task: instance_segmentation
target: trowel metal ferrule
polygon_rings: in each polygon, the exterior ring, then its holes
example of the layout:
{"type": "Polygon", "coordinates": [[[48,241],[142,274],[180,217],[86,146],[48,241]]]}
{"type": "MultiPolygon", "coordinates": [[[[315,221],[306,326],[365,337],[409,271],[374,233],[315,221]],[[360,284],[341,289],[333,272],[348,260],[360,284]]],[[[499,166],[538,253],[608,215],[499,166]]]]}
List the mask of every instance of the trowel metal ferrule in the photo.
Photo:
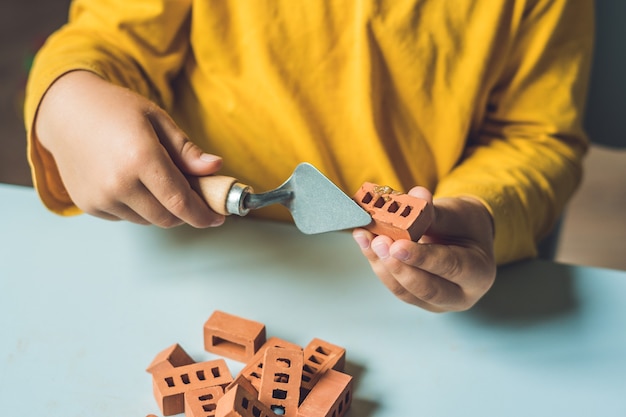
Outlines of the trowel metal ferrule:
{"type": "Polygon", "coordinates": [[[244,216],[248,214],[250,210],[257,209],[274,204],[281,204],[286,205],[287,202],[293,198],[293,191],[281,189],[278,189],[258,194],[254,194],[252,188],[248,185],[237,182],[233,184],[228,194],[226,204],[226,209],[229,214],[244,216]]]}

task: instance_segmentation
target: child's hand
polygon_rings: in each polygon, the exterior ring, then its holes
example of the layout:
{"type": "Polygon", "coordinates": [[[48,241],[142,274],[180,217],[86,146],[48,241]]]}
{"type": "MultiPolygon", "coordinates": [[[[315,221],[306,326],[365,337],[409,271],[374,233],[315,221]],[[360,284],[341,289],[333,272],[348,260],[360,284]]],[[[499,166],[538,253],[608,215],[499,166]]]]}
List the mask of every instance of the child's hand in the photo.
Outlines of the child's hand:
{"type": "Polygon", "coordinates": [[[185,223],[198,227],[216,226],[224,222],[224,217],[213,212],[198,194],[192,190],[184,175],[199,176],[214,174],[221,166],[221,158],[203,153],[201,149],[192,143],[164,111],[147,99],[131,91],[114,85],[89,72],[75,71],[64,75],[53,84],[42,100],[35,123],[35,134],[41,144],[51,152],[68,193],[76,205],[85,212],[103,218],[113,220],[123,219],[142,224],[153,224],[163,227],[170,227],[185,223]]]}
{"type": "MultiPolygon", "coordinates": [[[[353,235],[375,272],[384,284],[401,300],[435,312],[466,310],[471,307],[486,293],[493,283],[496,273],[496,267],[493,251],[493,226],[491,217],[486,209],[478,200],[461,198],[442,198],[437,200],[430,206],[434,211],[433,222],[428,230],[418,243],[403,239],[394,241],[385,236],[376,236],[364,229],[355,229],[353,235]]],[[[408,193],[432,202],[432,194],[422,187],[416,187],[408,193]]]]}

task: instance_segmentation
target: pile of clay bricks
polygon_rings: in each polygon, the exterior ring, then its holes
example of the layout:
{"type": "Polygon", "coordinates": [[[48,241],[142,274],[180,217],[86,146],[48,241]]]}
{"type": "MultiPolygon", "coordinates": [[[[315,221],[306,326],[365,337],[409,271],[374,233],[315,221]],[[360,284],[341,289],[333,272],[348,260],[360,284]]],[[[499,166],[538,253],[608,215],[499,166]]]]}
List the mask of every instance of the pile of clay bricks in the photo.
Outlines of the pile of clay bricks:
{"type": "Polygon", "coordinates": [[[204,325],[204,347],[205,351],[246,364],[234,379],[223,358],[196,363],[177,343],[159,353],[146,370],[152,374],[154,396],[164,416],[185,413],[186,417],[274,417],[278,415],[289,417],[343,417],[351,404],[353,385],[351,376],[343,372],[345,364],[345,349],[314,337],[305,348],[276,337],[266,338],[266,329],[264,324],[215,310],[204,325]]]}
{"type": "Polygon", "coordinates": [[[375,234],[389,236],[394,240],[405,239],[417,242],[430,226],[432,219],[432,211],[427,209],[429,205],[428,201],[406,194],[400,193],[387,186],[382,186],[368,182],[365,182],[353,197],[352,199],[372,216],[372,222],[366,228],[375,234]]]}

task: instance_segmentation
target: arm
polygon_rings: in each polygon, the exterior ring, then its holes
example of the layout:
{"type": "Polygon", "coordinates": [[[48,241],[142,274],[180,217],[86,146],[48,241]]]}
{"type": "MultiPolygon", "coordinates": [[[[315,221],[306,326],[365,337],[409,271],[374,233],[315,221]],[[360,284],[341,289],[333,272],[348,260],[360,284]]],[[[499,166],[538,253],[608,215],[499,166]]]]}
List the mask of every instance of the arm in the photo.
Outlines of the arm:
{"type": "Polygon", "coordinates": [[[468,309],[487,292],[495,280],[496,268],[493,250],[493,225],[491,216],[480,202],[472,198],[441,198],[433,201],[431,193],[423,187],[414,187],[408,194],[431,202],[427,207],[434,212],[429,214],[433,220],[425,235],[417,243],[404,239],[394,241],[386,236],[375,236],[365,229],[355,229],[353,236],[375,272],[388,289],[401,300],[433,312],[456,311],[468,309]]]}
{"type": "Polygon", "coordinates": [[[473,130],[462,162],[438,184],[435,195],[449,197],[472,196],[480,200],[493,216],[495,229],[495,256],[499,264],[535,256],[537,242],[549,233],[581,180],[582,160],[588,145],[582,124],[591,59],[593,39],[593,2],[586,0],[539,1],[531,2],[519,24],[504,68],[495,78],[484,116],[473,130]]]}
{"type": "MultiPolygon", "coordinates": [[[[516,33],[506,68],[496,75],[485,116],[471,135],[469,145],[460,164],[438,184],[434,204],[434,218],[432,226],[418,243],[400,240],[394,242],[386,236],[375,236],[359,228],[352,234],[378,277],[400,299],[431,311],[455,311],[469,309],[487,292],[495,279],[496,265],[534,255],[536,242],[550,230],[580,180],[582,159],[588,143],[581,127],[593,37],[593,4],[586,0],[564,0],[548,2],[539,0],[526,10],[516,33]]],[[[419,186],[410,193],[427,200],[431,195],[419,186]]]]}
{"type": "Polygon", "coordinates": [[[25,108],[30,160],[36,186],[45,204],[55,212],[71,214],[83,211],[109,219],[124,219],[142,223],[154,223],[166,227],[185,222],[200,227],[221,223],[223,219],[211,212],[189,185],[184,175],[208,175],[220,168],[220,159],[205,154],[188,140],[160,106],[168,108],[172,103],[171,79],[181,70],[188,47],[189,1],[100,2],[89,0],[80,0],[73,3],[68,24],[51,37],[37,56],[29,81],[25,108]]]}

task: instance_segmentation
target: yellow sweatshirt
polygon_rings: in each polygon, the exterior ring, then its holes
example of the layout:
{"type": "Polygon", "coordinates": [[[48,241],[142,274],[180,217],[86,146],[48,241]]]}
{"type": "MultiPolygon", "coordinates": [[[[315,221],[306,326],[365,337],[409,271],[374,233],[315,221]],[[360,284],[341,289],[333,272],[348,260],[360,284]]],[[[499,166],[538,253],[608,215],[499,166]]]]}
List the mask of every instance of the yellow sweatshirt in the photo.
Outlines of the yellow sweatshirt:
{"type": "MultiPolygon", "coordinates": [[[[502,263],[535,255],[535,242],[548,233],[581,179],[581,161],[588,143],[581,126],[593,39],[593,2],[589,0],[341,0],[312,1],[280,0],[76,0],[71,6],[69,22],[51,37],[36,57],[27,89],[25,114],[30,159],[35,185],[46,207],[64,215],[78,212],[65,190],[50,154],[38,142],[31,129],[40,99],[56,78],[73,69],[89,70],[151,98],[171,114],[183,130],[201,147],[224,158],[223,174],[234,176],[259,192],[274,188],[285,180],[300,161],[313,163],[350,196],[367,180],[405,191],[415,185],[424,185],[440,196],[472,196],[481,200],[494,215],[497,262],[502,263]]],[[[289,213],[269,211],[268,216],[283,219],[289,213]]]]}

